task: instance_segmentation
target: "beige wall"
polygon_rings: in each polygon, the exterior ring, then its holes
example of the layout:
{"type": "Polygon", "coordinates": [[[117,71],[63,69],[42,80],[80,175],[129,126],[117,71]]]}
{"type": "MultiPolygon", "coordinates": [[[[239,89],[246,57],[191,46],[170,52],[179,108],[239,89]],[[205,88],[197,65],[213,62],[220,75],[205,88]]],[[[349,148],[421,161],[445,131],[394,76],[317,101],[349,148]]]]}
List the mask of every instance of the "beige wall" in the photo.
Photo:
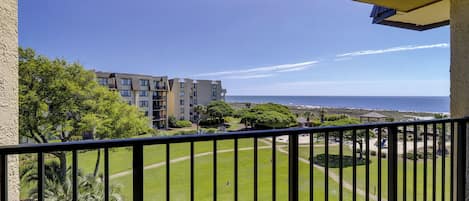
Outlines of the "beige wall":
{"type": "MultiPolygon", "coordinates": [[[[17,144],[19,139],[18,134],[18,34],[17,21],[18,17],[17,12],[17,0],[1,0],[0,3],[0,145],[13,144],[17,144]]],[[[17,157],[10,157],[9,160],[9,194],[9,200],[15,201],[19,199],[18,164],[17,157]]]]}
{"type": "MultiPolygon", "coordinates": [[[[469,116],[469,0],[451,0],[451,10],[450,14],[451,26],[451,63],[450,71],[451,82],[451,115],[453,118],[469,116]]],[[[469,200],[469,186],[468,182],[469,176],[469,161],[469,157],[466,157],[466,200],[469,200]]],[[[459,142],[459,135],[457,134],[455,138],[455,142],[459,142]]],[[[466,156],[469,156],[469,149],[466,147],[466,156]]],[[[466,137],[466,145],[469,144],[469,137],[466,137]]],[[[458,148],[456,145],[455,151],[457,154],[458,148]]],[[[454,166],[455,174],[457,165],[454,166]]],[[[460,161],[456,161],[457,164],[460,161]]],[[[455,200],[456,196],[454,196],[455,200]]]]}
{"type": "Polygon", "coordinates": [[[469,116],[469,1],[465,0],[452,0],[451,13],[451,74],[450,72],[451,80],[451,113],[452,117],[462,117],[469,116]]]}
{"type": "Polygon", "coordinates": [[[224,100],[224,97],[221,96],[223,90],[222,88],[221,81],[204,80],[200,80],[184,79],[175,78],[171,80],[172,86],[171,86],[168,97],[168,114],[177,118],[178,120],[182,118],[186,120],[194,121],[194,109],[193,111],[195,105],[205,105],[209,104],[212,100],[224,100]],[[213,84],[217,86],[217,97],[212,96],[212,88],[213,84]],[[180,96],[181,92],[180,83],[184,83],[184,96],[180,96]],[[180,101],[182,97],[184,100],[184,106],[181,108],[180,101]],[[184,115],[182,115],[182,109],[184,109],[184,115]],[[194,96],[194,92],[196,92],[196,96],[194,96]]]}

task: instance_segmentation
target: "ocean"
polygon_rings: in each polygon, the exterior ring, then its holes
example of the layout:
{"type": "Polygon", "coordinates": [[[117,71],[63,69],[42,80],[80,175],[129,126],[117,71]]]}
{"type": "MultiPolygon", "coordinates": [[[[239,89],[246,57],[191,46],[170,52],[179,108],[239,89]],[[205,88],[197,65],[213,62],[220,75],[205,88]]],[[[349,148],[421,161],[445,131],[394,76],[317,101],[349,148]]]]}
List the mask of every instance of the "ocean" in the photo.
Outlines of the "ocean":
{"type": "Polygon", "coordinates": [[[424,112],[445,113],[449,113],[449,108],[450,102],[449,97],[417,97],[387,96],[386,97],[380,96],[226,96],[226,102],[243,102],[262,103],[271,102],[286,105],[308,106],[313,107],[351,108],[362,109],[387,110],[392,110],[412,112],[424,112]]]}

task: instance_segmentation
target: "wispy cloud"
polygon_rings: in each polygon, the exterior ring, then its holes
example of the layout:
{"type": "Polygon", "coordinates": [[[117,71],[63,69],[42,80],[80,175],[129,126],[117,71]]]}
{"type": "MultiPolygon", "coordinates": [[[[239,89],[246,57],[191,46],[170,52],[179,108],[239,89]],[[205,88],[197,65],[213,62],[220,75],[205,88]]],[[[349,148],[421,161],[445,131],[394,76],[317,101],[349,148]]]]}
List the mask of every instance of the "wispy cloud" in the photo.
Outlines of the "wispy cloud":
{"type": "Polygon", "coordinates": [[[417,45],[412,45],[396,47],[384,49],[376,50],[365,50],[352,52],[341,54],[336,55],[336,57],[351,57],[368,55],[381,54],[393,52],[407,51],[423,49],[440,48],[448,48],[450,44],[446,43],[438,43],[440,44],[421,45],[415,46],[417,45]]]}
{"type": "Polygon", "coordinates": [[[292,68],[275,71],[278,72],[289,72],[300,71],[309,69],[311,66],[302,66],[300,67],[292,68]]]}
{"type": "Polygon", "coordinates": [[[273,74],[256,74],[252,75],[240,75],[226,76],[221,78],[228,79],[253,79],[262,78],[271,77],[275,75],[273,74]]]}
{"type": "Polygon", "coordinates": [[[318,61],[306,61],[306,62],[287,64],[268,66],[258,67],[246,69],[238,70],[226,71],[222,71],[209,73],[205,73],[194,75],[197,77],[226,76],[229,79],[245,79],[260,78],[273,76],[273,73],[299,71],[306,70],[313,65],[318,63],[318,61]]]}

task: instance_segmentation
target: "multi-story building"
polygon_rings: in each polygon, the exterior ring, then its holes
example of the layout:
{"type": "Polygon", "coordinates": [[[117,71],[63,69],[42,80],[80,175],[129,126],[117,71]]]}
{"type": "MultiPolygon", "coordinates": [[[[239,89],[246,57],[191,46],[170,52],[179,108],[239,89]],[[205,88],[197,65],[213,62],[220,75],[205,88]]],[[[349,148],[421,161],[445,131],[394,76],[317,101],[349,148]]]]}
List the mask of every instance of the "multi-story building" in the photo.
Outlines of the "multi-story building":
{"type": "Polygon", "coordinates": [[[199,105],[206,105],[212,101],[223,100],[225,99],[226,90],[222,88],[221,81],[183,79],[176,78],[169,80],[168,109],[168,114],[177,118],[177,119],[184,120],[196,121],[197,117],[194,111],[194,106],[199,105]]]}
{"type": "Polygon", "coordinates": [[[168,90],[168,80],[167,76],[155,76],[132,74],[119,73],[101,72],[96,72],[98,83],[111,89],[119,92],[124,101],[128,102],[128,104],[137,106],[149,119],[149,124],[154,128],[160,129],[167,128],[168,122],[167,115],[168,113],[167,108],[168,104],[167,100],[168,90]]]}

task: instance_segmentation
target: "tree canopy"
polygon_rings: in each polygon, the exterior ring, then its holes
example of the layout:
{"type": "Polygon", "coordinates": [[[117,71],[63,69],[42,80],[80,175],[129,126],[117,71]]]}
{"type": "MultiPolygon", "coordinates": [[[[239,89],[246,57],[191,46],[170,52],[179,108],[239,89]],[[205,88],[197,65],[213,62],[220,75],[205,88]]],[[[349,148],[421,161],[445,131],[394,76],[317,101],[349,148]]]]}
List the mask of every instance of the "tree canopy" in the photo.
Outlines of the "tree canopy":
{"type": "Polygon", "coordinates": [[[264,104],[258,104],[251,108],[243,110],[243,112],[239,114],[241,117],[241,121],[245,123],[249,123],[253,127],[262,128],[260,127],[271,128],[282,128],[289,127],[296,124],[296,119],[293,113],[285,106],[277,104],[271,103],[264,104]]]}
{"type": "Polygon", "coordinates": [[[234,112],[233,108],[227,103],[223,101],[211,101],[206,107],[206,112],[209,117],[212,118],[222,119],[224,117],[228,116],[232,116],[234,112]]]}
{"type": "Polygon", "coordinates": [[[84,69],[81,65],[76,63],[70,64],[61,59],[50,60],[43,56],[37,56],[33,50],[19,48],[19,84],[20,134],[33,139],[38,143],[46,143],[51,139],[59,139],[63,141],[69,141],[74,136],[80,136],[85,132],[91,132],[98,138],[116,138],[132,136],[150,131],[147,118],[136,108],[122,101],[118,93],[101,86],[96,82],[95,73],[84,69]]]}
{"type": "MultiPolygon", "coordinates": [[[[99,85],[93,72],[86,70],[78,63],[68,63],[64,60],[58,59],[51,60],[46,57],[36,55],[32,49],[25,49],[19,48],[19,131],[21,136],[32,139],[37,143],[47,143],[52,140],[59,140],[63,142],[74,140],[80,140],[85,133],[90,133],[97,139],[112,138],[123,138],[152,131],[147,118],[137,108],[122,101],[118,93],[99,85]]],[[[64,152],[52,153],[59,158],[62,176],[66,174],[66,156],[64,152]]]]}

